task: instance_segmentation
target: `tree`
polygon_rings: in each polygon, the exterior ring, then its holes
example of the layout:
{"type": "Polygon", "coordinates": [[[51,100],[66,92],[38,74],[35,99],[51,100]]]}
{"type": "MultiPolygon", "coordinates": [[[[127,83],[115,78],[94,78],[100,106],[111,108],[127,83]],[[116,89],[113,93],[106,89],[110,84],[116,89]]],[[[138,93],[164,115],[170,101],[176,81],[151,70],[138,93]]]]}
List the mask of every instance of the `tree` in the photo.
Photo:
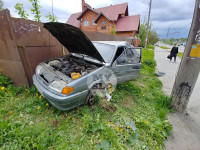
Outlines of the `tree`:
{"type": "MultiPolygon", "coordinates": [[[[138,34],[135,36],[139,37],[141,41],[140,46],[144,47],[146,35],[147,26],[147,22],[145,21],[141,23],[140,26],[140,30],[138,34]]],[[[157,41],[158,43],[159,37],[158,39],[158,35],[156,31],[157,30],[152,29],[152,22],[149,27],[148,38],[147,44],[151,44],[154,45],[157,41]]]]}
{"type": "Polygon", "coordinates": [[[116,36],[116,25],[114,23],[113,27],[110,32],[112,35],[116,36]]]}
{"type": "Polygon", "coordinates": [[[23,4],[19,3],[18,3],[14,6],[16,10],[16,11],[21,18],[28,19],[29,14],[28,16],[27,11],[24,10],[23,4]]]}
{"type": "Polygon", "coordinates": [[[140,30],[138,34],[136,36],[140,38],[141,41],[140,46],[143,46],[144,48],[146,34],[146,27],[145,22],[142,22],[140,25],[140,30]]]}
{"type": "Polygon", "coordinates": [[[35,19],[33,20],[40,22],[41,22],[40,17],[41,19],[41,12],[38,10],[43,7],[38,4],[39,2],[39,0],[29,0],[29,3],[30,1],[33,7],[31,10],[32,12],[33,15],[34,13],[34,17],[35,19]]]}
{"type": "Polygon", "coordinates": [[[156,34],[156,30],[153,30],[149,31],[149,35],[148,33],[149,39],[148,40],[148,44],[152,44],[153,45],[159,41],[159,38],[157,32],[156,34]]]}
{"type": "Polygon", "coordinates": [[[4,4],[2,0],[0,0],[0,11],[3,10],[3,6],[4,4]]]}
{"type": "Polygon", "coordinates": [[[57,17],[53,15],[49,12],[47,16],[45,17],[47,17],[49,22],[58,22],[58,18],[57,17]]]}

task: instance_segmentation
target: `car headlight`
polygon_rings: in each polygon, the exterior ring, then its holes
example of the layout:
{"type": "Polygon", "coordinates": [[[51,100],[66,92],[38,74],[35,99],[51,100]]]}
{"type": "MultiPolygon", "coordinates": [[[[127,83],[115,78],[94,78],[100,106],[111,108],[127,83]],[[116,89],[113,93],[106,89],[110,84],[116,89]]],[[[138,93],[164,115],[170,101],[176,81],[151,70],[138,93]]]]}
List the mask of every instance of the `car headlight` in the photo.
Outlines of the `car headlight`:
{"type": "Polygon", "coordinates": [[[42,73],[43,69],[44,68],[40,65],[39,64],[36,68],[36,74],[39,75],[42,73]]]}
{"type": "Polygon", "coordinates": [[[72,87],[64,87],[62,90],[62,94],[69,94],[73,92],[74,90],[74,88],[72,87]]]}
{"type": "Polygon", "coordinates": [[[73,92],[74,88],[72,87],[67,87],[67,85],[64,81],[60,80],[58,81],[57,80],[53,81],[53,82],[49,84],[49,88],[50,88],[55,91],[63,94],[69,94],[73,92]]]}

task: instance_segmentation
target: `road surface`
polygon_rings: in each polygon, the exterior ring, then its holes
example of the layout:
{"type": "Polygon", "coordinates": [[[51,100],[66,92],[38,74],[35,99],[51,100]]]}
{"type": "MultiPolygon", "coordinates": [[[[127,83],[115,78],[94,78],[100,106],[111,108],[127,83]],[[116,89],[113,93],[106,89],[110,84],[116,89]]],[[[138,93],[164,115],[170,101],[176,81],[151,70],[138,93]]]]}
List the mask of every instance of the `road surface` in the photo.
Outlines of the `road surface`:
{"type": "MultiPolygon", "coordinates": [[[[200,148],[200,90],[199,92],[200,86],[200,75],[196,84],[188,105],[187,110],[188,115],[176,112],[171,114],[168,116],[171,124],[173,125],[173,130],[171,135],[167,141],[166,139],[165,145],[166,149],[171,150],[199,150],[200,148]]],[[[166,73],[167,74],[163,77],[159,77],[159,78],[163,84],[163,92],[168,95],[170,95],[175,79],[181,59],[177,57],[177,59],[176,63],[172,61],[171,62],[166,58],[169,54],[170,49],[166,50],[156,46],[155,51],[155,59],[157,63],[157,71],[158,71],[166,73]]],[[[178,51],[183,51],[185,47],[181,47],[178,51]]],[[[168,47],[172,48],[168,45],[162,45],[168,47]]]]}

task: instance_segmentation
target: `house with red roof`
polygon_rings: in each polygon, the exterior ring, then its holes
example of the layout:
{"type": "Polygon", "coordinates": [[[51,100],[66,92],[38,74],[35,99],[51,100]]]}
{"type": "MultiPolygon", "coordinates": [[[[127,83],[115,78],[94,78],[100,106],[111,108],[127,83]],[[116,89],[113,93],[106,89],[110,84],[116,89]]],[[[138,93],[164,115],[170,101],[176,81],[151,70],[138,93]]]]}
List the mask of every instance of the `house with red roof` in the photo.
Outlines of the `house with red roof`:
{"type": "Polygon", "coordinates": [[[115,31],[117,36],[123,36],[134,37],[136,33],[140,32],[139,31],[140,21],[140,15],[135,15],[129,16],[128,9],[128,3],[124,3],[115,5],[111,5],[106,7],[98,8],[93,8],[82,0],[82,12],[72,14],[66,23],[77,27],[84,31],[95,32],[100,32],[104,33],[111,34],[111,30],[115,31]]]}

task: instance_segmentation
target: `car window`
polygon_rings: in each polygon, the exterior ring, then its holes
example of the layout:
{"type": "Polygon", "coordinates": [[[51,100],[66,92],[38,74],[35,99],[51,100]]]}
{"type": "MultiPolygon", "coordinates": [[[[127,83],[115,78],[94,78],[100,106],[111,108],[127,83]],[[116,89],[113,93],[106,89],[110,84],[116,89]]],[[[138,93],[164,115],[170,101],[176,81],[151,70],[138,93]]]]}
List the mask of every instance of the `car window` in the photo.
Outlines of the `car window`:
{"type": "Polygon", "coordinates": [[[137,55],[134,54],[136,54],[134,49],[127,49],[126,51],[117,58],[116,63],[117,65],[130,64],[138,63],[139,62],[137,58],[137,55]]]}
{"type": "Polygon", "coordinates": [[[133,49],[129,49],[134,53],[134,56],[133,63],[139,63],[140,61],[140,53],[141,49],[139,48],[131,48],[133,49]]]}
{"type": "Polygon", "coordinates": [[[126,64],[127,59],[126,58],[126,53],[124,51],[124,53],[120,55],[120,56],[116,61],[117,65],[126,64]]]}
{"type": "Polygon", "coordinates": [[[118,47],[117,51],[113,60],[114,61],[124,52],[125,48],[126,47],[118,47]]]}
{"type": "Polygon", "coordinates": [[[114,53],[116,47],[115,46],[101,43],[94,43],[96,42],[93,43],[96,48],[101,55],[105,61],[105,62],[110,63],[111,60],[114,53]]]}
{"type": "Polygon", "coordinates": [[[133,64],[134,62],[134,53],[131,49],[127,49],[126,51],[127,63],[129,64],[133,64]]]}

